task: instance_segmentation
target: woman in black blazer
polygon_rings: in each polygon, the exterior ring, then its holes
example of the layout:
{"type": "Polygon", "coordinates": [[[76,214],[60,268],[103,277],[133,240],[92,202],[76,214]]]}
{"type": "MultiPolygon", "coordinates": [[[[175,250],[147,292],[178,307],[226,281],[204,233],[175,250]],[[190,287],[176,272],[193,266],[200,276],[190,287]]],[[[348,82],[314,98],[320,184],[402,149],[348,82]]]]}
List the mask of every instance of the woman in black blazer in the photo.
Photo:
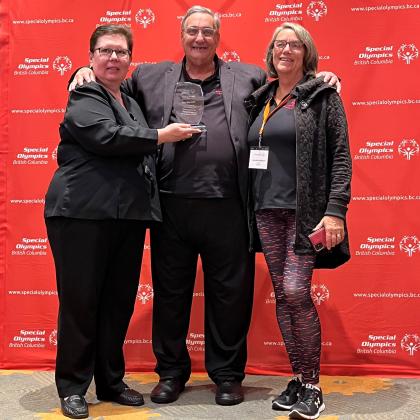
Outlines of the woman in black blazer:
{"type": "Polygon", "coordinates": [[[46,195],[45,216],[48,236],[55,262],[59,301],[58,338],[56,366],[56,383],[64,416],[72,418],[86,418],[89,414],[84,396],[94,376],[98,399],[129,405],[143,405],[141,393],[127,387],[123,381],[125,369],[123,344],[134,306],[138,283],[146,228],[151,223],[161,221],[161,215],[155,173],[155,154],[158,144],[182,140],[199,131],[186,124],[171,124],[162,129],[149,129],[141,110],[135,101],[120,92],[120,85],[126,76],[131,60],[133,40],[130,30],[121,26],[106,25],[98,27],[90,38],[90,63],[97,80],[77,88],[70,95],[64,119],[60,127],[61,140],[58,149],[58,168],[53,177],[46,195]]]}

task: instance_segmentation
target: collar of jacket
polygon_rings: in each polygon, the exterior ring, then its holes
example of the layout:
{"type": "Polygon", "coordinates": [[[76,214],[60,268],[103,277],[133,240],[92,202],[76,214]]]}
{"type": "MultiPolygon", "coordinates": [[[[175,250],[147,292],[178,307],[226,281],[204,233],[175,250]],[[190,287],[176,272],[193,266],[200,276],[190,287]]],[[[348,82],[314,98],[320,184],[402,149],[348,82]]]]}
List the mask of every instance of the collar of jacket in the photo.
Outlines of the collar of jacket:
{"type": "MultiPolygon", "coordinates": [[[[331,86],[323,81],[323,77],[316,78],[312,75],[307,74],[303,78],[291,92],[291,94],[297,98],[298,106],[302,109],[308,108],[316,96],[321,92],[325,90],[336,90],[335,86],[331,86]]],[[[257,106],[258,108],[266,103],[268,99],[274,95],[278,85],[278,79],[274,79],[254,92],[247,98],[245,100],[245,105],[249,110],[257,106]]]]}

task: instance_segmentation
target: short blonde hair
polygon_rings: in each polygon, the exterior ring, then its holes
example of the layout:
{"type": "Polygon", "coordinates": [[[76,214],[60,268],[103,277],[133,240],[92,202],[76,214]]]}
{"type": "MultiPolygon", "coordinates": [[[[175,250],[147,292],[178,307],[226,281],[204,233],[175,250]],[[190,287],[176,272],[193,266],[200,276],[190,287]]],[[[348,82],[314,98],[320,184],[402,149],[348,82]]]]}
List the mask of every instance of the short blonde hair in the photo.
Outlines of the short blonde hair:
{"type": "Polygon", "coordinates": [[[313,40],[309,32],[302,26],[295,23],[287,22],[276,28],[267,49],[266,56],[266,64],[268,71],[269,77],[278,77],[278,76],[273,64],[273,53],[274,43],[278,35],[282,30],[289,29],[293,30],[300,41],[304,44],[305,52],[303,63],[303,74],[316,74],[318,62],[318,53],[313,40]]]}

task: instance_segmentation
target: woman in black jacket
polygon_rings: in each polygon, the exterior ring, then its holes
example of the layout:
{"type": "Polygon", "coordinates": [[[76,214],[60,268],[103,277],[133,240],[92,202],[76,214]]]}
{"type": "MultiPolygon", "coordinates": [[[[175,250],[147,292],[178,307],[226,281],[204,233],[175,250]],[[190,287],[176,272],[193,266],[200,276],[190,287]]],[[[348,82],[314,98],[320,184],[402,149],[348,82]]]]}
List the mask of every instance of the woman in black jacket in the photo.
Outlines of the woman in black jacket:
{"type": "Polygon", "coordinates": [[[199,131],[186,124],[172,124],[162,129],[149,129],[141,110],[135,101],[120,92],[120,84],[125,79],[131,60],[133,42],[130,30],[121,26],[99,26],[93,33],[90,40],[90,63],[97,80],[80,87],[71,93],[60,131],[61,140],[58,149],[58,168],[53,177],[46,195],[45,218],[49,240],[55,261],[59,306],[58,333],[56,368],[56,383],[64,416],[72,418],[88,418],[88,408],[84,396],[94,376],[98,399],[126,405],[143,405],[143,397],[136,391],[127,387],[123,381],[125,370],[123,344],[134,306],[138,283],[146,228],[150,223],[161,221],[161,216],[155,174],[155,154],[158,144],[182,140],[199,131]]]}
{"type": "Polygon", "coordinates": [[[321,331],[318,315],[310,293],[313,268],[334,268],[350,258],[345,220],[350,194],[351,164],[346,118],[341,100],[334,88],[323,82],[322,78],[315,78],[318,55],[310,34],[300,25],[287,22],[276,29],[267,51],[266,61],[270,75],[276,79],[254,92],[247,101],[251,107],[249,141],[251,148],[250,167],[252,171],[252,197],[258,231],[262,247],[272,279],[276,298],[276,311],[278,321],[294,375],[287,387],[273,402],[273,410],[290,410],[290,418],[316,419],[325,408],[319,382],[321,339],[321,331]],[[325,229],[325,249],[316,254],[308,237],[310,233],[321,228],[325,229]]]}

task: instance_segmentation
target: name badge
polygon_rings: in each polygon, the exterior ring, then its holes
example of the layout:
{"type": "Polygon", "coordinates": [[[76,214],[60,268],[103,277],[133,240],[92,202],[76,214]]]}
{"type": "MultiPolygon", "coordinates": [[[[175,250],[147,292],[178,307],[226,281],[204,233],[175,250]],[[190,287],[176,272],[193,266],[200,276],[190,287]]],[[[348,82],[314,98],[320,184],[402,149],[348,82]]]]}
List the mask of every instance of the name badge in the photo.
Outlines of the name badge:
{"type": "Polygon", "coordinates": [[[251,147],[250,153],[249,164],[249,169],[254,169],[267,170],[268,165],[268,161],[269,149],[267,146],[253,146],[255,147],[251,147]]]}

